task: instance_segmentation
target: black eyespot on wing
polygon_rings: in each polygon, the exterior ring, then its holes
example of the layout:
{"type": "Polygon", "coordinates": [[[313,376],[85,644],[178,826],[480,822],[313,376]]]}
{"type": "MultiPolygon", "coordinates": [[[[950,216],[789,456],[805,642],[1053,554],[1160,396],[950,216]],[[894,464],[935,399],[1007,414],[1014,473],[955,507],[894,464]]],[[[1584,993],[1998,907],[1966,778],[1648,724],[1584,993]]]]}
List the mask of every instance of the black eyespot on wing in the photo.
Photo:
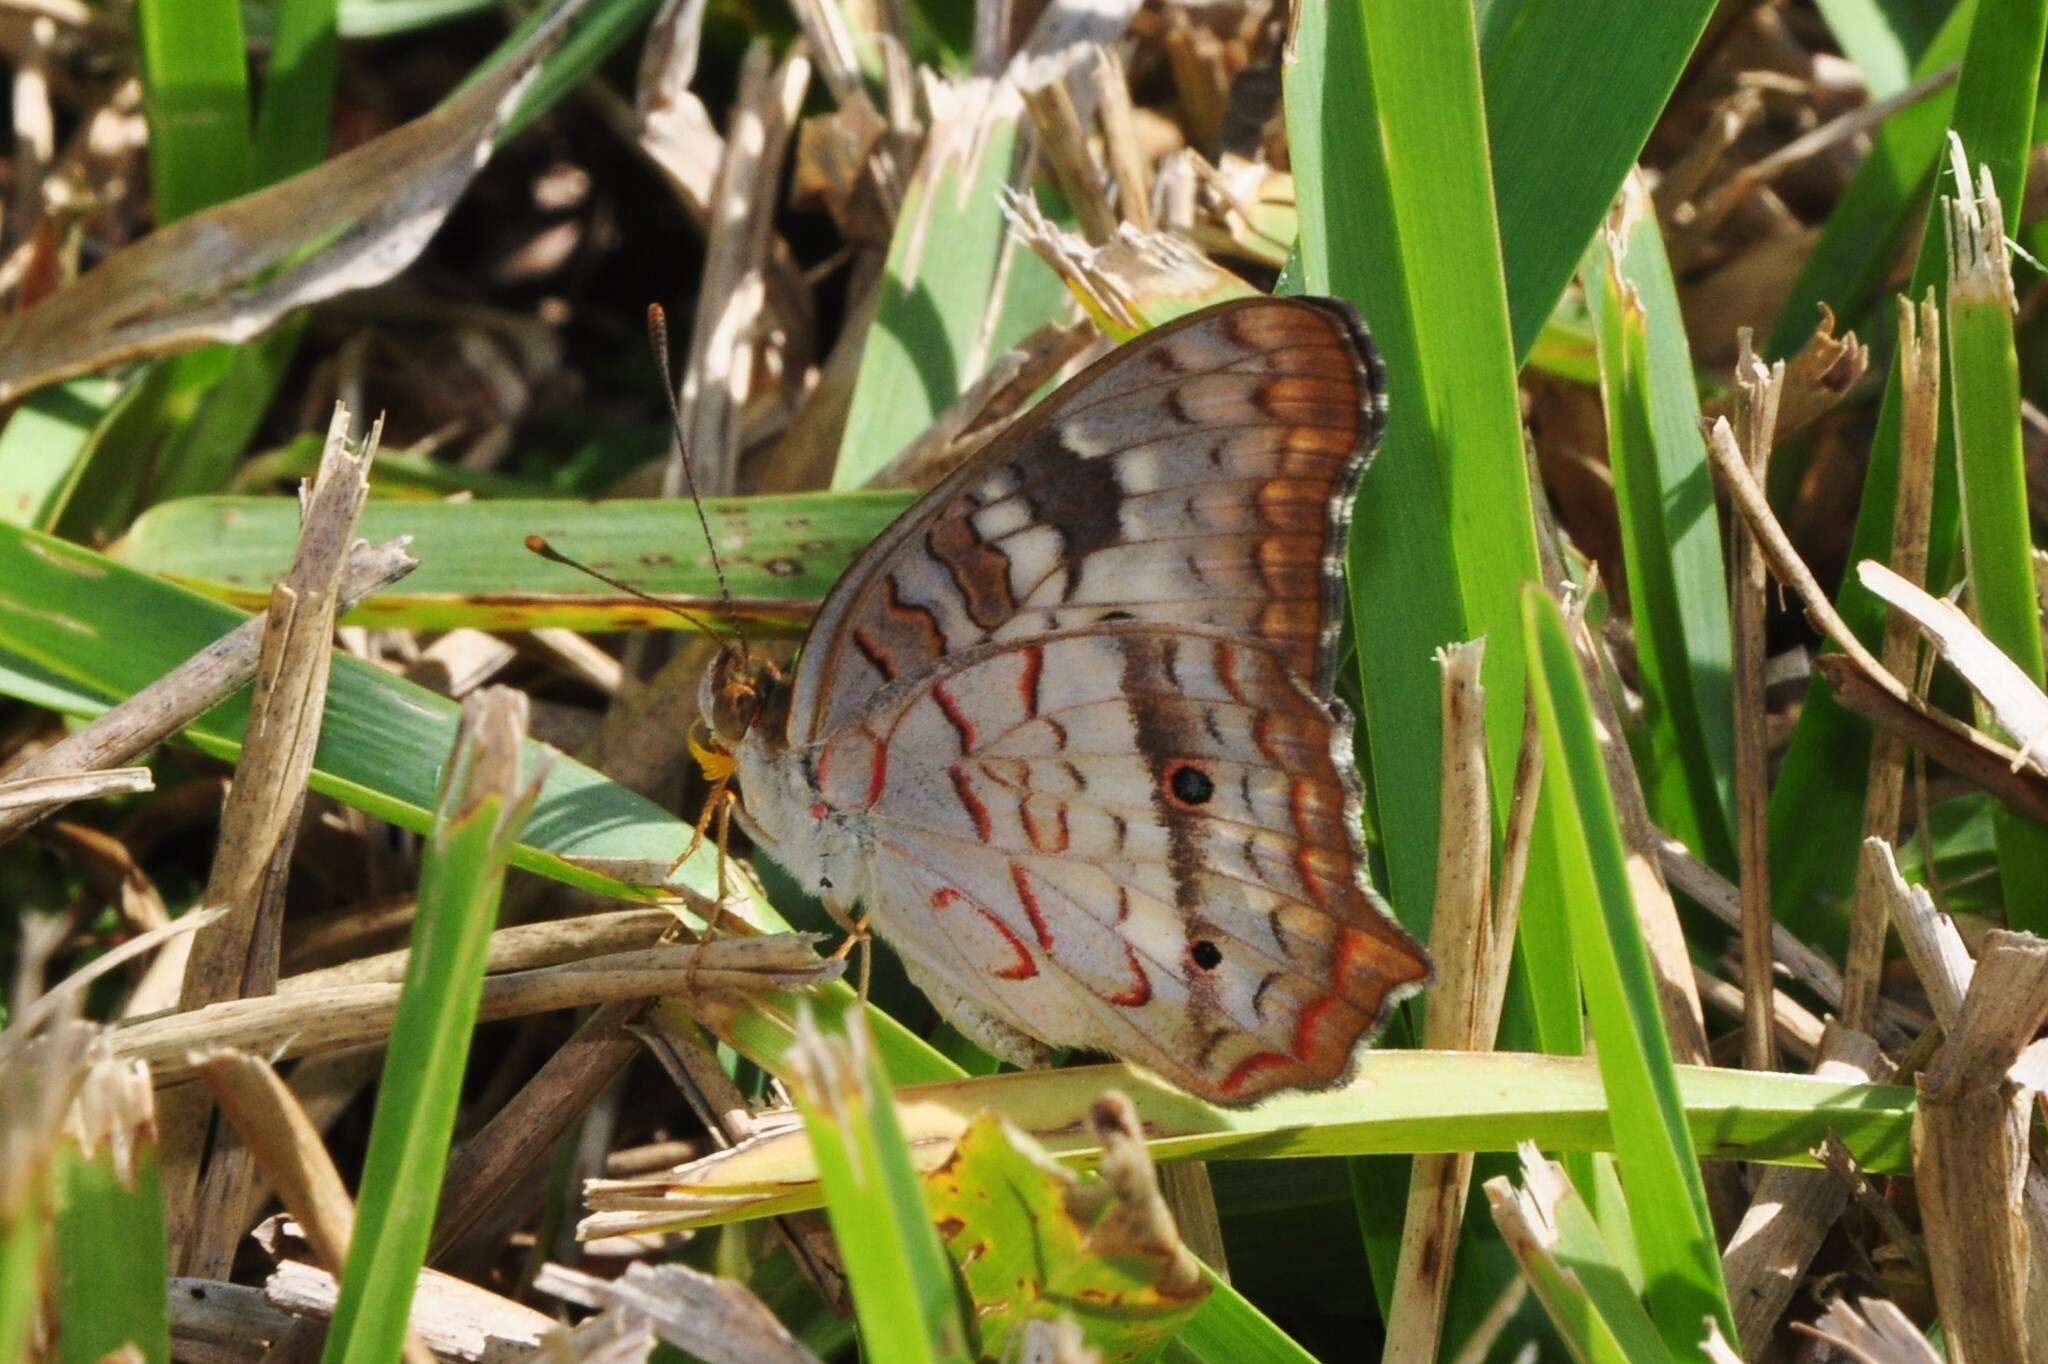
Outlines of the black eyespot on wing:
{"type": "Polygon", "coordinates": [[[1191,943],[1189,950],[1190,958],[1197,967],[1203,970],[1212,970],[1221,964],[1223,958],[1220,950],[1212,940],[1200,939],[1191,943]]]}
{"type": "Polygon", "coordinates": [[[1202,805],[1212,798],[1215,789],[1213,779],[1194,763],[1180,762],[1171,767],[1167,775],[1168,788],[1174,800],[1184,806],[1202,805]]]}

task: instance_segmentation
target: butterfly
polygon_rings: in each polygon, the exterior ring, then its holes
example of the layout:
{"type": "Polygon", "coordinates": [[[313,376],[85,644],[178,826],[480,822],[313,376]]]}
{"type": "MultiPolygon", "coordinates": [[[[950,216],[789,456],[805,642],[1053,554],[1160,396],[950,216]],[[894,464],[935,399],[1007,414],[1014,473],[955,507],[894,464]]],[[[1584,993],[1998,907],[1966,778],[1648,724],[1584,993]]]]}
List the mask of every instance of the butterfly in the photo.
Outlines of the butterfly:
{"type": "Polygon", "coordinates": [[[708,746],[738,776],[741,826],[804,886],[842,914],[857,904],[943,1015],[992,1055],[1029,1067],[1058,1046],[1114,1053],[1217,1105],[1246,1106],[1278,1091],[1338,1085],[1393,1005],[1429,982],[1430,959],[1367,884],[1350,716],[1332,694],[1351,503],[1385,421],[1384,370],[1358,314],[1339,300],[1259,297],[1217,304],[1144,334],[1077,375],[919,500],[859,555],[825,600],[789,673],[746,651],[721,651],[702,684],[708,746]]]}

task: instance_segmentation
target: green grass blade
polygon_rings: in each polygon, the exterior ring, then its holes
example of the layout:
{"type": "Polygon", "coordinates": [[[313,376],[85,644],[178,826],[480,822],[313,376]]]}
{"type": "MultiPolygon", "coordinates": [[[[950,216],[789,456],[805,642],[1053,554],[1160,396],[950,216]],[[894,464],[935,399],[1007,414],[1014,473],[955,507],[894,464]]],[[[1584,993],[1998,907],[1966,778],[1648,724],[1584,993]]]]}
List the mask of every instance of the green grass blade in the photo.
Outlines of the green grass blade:
{"type": "Polygon", "coordinates": [[[57,1154],[57,1261],[55,1319],[60,1325],[60,1358],[67,1364],[96,1364],[129,1344],[150,1364],[169,1364],[171,1341],[164,1287],[169,1269],[153,1099],[147,1067],[108,1060],[94,1064],[83,1085],[100,1091],[93,1102],[78,1109],[81,1121],[95,1130],[74,1132],[85,1144],[64,1141],[57,1154]]]}
{"type": "Polygon", "coordinates": [[[1485,1191],[1535,1294],[1576,1359],[1624,1364],[1649,1364],[1674,1358],[1646,1312],[1616,1252],[1611,1248],[1591,1210],[1562,1170],[1530,1148],[1524,1148],[1522,1188],[1515,1190],[1505,1176],[1489,1181],[1485,1191]]]}
{"type": "MultiPolygon", "coordinates": [[[[1358,0],[1302,5],[1283,80],[1300,224],[1296,278],[1305,291],[1343,296],[1359,305],[1384,355],[1389,373],[1389,425],[1355,508],[1346,568],[1371,780],[1393,910],[1418,934],[1426,935],[1435,884],[1441,721],[1434,651],[1443,644],[1487,634],[1488,741],[1498,787],[1511,780],[1520,727],[1522,658],[1512,599],[1514,584],[1538,575],[1515,378],[1515,348],[1503,278],[1472,12],[1464,6],[1363,4],[1358,0]]],[[[1378,1290],[1384,1293],[1403,1208],[1403,1172],[1376,1161],[1355,1166],[1360,1226],[1378,1290]]],[[[1556,1014],[1577,1015],[1568,960],[1530,978],[1555,986],[1556,1014]]],[[[1546,866],[1531,867],[1531,904],[1554,900],[1546,866]]],[[[1465,1241],[1456,1279],[1488,1274],[1465,1241]]],[[[1569,260],[1606,204],[1612,185],[1603,188],[1569,260]]],[[[1527,1028],[1513,1002],[1504,1026],[1527,1028]]]]}
{"type": "Polygon", "coordinates": [[[1926,6],[1895,0],[1817,0],[1816,7],[1845,55],[1857,65],[1871,99],[1884,99],[1909,85],[1914,56],[1923,51],[1935,30],[1928,20],[1932,11],[1926,6]]]}
{"type": "Polygon", "coordinates": [[[254,131],[255,184],[271,184],[318,164],[324,157],[339,61],[338,0],[282,0],[278,7],[264,89],[254,131]]]}
{"type": "MultiPolygon", "coordinates": [[[[1714,7],[1712,0],[1671,0],[1647,6],[1628,0],[1494,0],[1486,9],[1480,40],[1484,71],[1484,106],[1516,356],[1528,355],[1577,266],[1583,250],[1674,89],[1714,7]]],[[[1412,68],[1418,83],[1430,80],[1434,68],[1419,62],[1412,68]]],[[[1431,5],[1378,5],[1379,10],[1423,10],[1431,5]]],[[[1462,94],[1455,97],[1459,109],[1473,109],[1462,94]]]]}
{"type": "Polygon", "coordinates": [[[1582,675],[1558,607],[1538,584],[1524,589],[1526,639],[1532,656],[1531,682],[1546,752],[1547,809],[1601,1074],[1614,1124],[1616,1163],[1629,1191],[1629,1211],[1645,1278],[1651,1315],[1673,1352],[1687,1357],[1697,1344],[1700,1320],[1711,1315],[1731,1339],[1734,1329],[1700,1172],[1663,1026],[1654,973],[1638,925],[1623,844],[1582,675]]]}
{"type": "Polygon", "coordinates": [[[941,160],[931,151],[908,187],[885,265],[878,310],[865,344],[831,482],[834,489],[859,489],[975,379],[990,357],[1000,354],[1056,309],[1064,288],[1036,254],[1016,243],[1008,244],[1008,285],[1000,278],[1009,233],[998,193],[1009,181],[1019,136],[1012,118],[991,128],[971,177],[963,180],[958,159],[941,160]],[[1001,320],[984,343],[981,334],[990,308],[1001,308],[1001,320]]]}
{"type": "MultiPolygon", "coordinates": [[[[1983,632],[2038,686],[2043,682],[2043,644],[2020,426],[2020,374],[2012,324],[2016,302],[1999,201],[1987,173],[1980,193],[1973,196],[1960,147],[1955,157],[1961,182],[1951,211],[1948,350],[1964,549],[1971,603],[1983,632]]],[[[2048,828],[2001,808],[1996,819],[2004,907],[2009,927],[2040,933],[2048,930],[2048,828]]],[[[2035,736],[2015,735],[2023,746],[2035,736]]]]}
{"type": "MultiPolygon", "coordinates": [[[[523,546],[527,535],[541,533],[559,550],[661,597],[697,598],[711,608],[721,595],[692,505],[686,500],[375,502],[366,507],[359,534],[374,544],[408,534],[421,565],[413,574],[351,613],[350,621],[413,629],[528,629],[546,625],[585,629],[690,628],[686,620],[613,591],[571,569],[543,560],[523,546]]],[[[910,503],[908,493],[881,493],[813,493],[706,500],[704,507],[719,539],[727,579],[749,628],[801,629],[808,612],[784,604],[821,599],[855,554],[910,503]]],[[[270,583],[283,573],[297,538],[297,505],[285,496],[187,499],[153,508],[112,551],[123,562],[252,609],[266,601],[270,583]]]]}
{"type": "Polygon", "coordinates": [[[960,1290],[939,1238],[899,1122],[885,1073],[871,1054],[863,1028],[856,1027],[844,1038],[827,1038],[805,1020],[790,1055],[791,1091],[803,1116],[837,1246],[844,1260],[866,1355],[907,1364],[972,1359],[969,1330],[961,1312],[960,1290]]]}
{"type": "Polygon", "coordinates": [[[42,1287],[41,1270],[48,1243],[43,1192],[39,1172],[29,1170],[25,1188],[9,1207],[0,1208],[0,1357],[18,1360],[27,1356],[27,1345],[38,1316],[42,1287]]]}
{"type": "Polygon", "coordinates": [[[494,688],[471,697],[449,759],[448,776],[423,855],[409,955],[395,1014],[362,1173],[354,1231],[340,1278],[339,1292],[323,1358],[333,1364],[367,1364],[399,1358],[447,1162],[508,856],[539,786],[525,787],[521,772],[526,710],[524,695],[494,688]]]}
{"type": "MultiPolygon", "coordinates": [[[[1818,320],[1821,303],[1831,308],[1844,328],[1860,325],[1897,258],[1900,243],[1933,176],[1956,96],[1952,85],[1893,115],[1873,134],[1871,148],[1837,202],[1780,309],[1765,353],[1772,359],[1794,354],[1818,320]]],[[[1910,71],[1919,80],[1962,58],[1971,29],[1977,0],[1959,0],[1910,71]]]]}
{"type": "MultiPolygon", "coordinates": [[[[0,578],[11,585],[0,604],[0,646],[83,693],[111,704],[137,691],[244,621],[247,614],[148,576],[76,545],[12,528],[0,527],[0,578]]],[[[425,833],[432,825],[439,775],[457,727],[455,703],[352,658],[335,659],[311,784],[315,789],[408,829],[425,833]]],[[[556,755],[515,865],[607,893],[634,893],[602,868],[669,864],[685,847],[691,831],[667,812],[588,768],[556,755]]],[[[246,692],[216,707],[185,733],[202,750],[230,760],[238,755],[248,719],[246,692]]],[[[680,882],[702,893],[714,888],[714,858],[701,852],[678,872],[680,882]]],[[[534,744],[535,765],[550,748],[534,744]]]]}
{"type": "Polygon", "coordinates": [[[1653,214],[1638,195],[1621,238],[1605,234],[1588,253],[1584,270],[1585,293],[1596,323],[1609,454],[1620,518],[1631,610],[1643,680],[1648,746],[1644,784],[1652,813],[1660,826],[1724,869],[1733,865],[1733,753],[1729,609],[1713,489],[1700,432],[1700,407],[1675,284],[1653,214]]]}
{"type": "Polygon", "coordinates": [[[0,522],[37,529],[49,529],[64,506],[95,446],[94,437],[128,389],[120,381],[90,376],[44,388],[26,397],[0,432],[0,522]]]}
{"type": "MultiPolygon", "coordinates": [[[[1627,1127],[1644,1116],[1623,1113],[1596,1059],[1528,1053],[1459,1053],[1379,1050],[1365,1053],[1352,1086],[1324,1093],[1279,1095],[1251,1111],[1219,1111],[1121,1065],[1104,1064],[976,1077],[902,1088],[897,1094],[914,1142],[929,1145],[934,1157],[976,1114],[990,1110],[1022,1128],[1060,1159],[1086,1166],[1100,1156],[1085,1120],[1090,1107],[1106,1088],[1131,1096],[1142,1117],[1154,1160],[1248,1161],[1452,1150],[1511,1152],[1524,1141],[1548,1151],[1608,1153],[1640,1135],[1627,1127]]],[[[1812,1151],[1832,1131],[1871,1173],[1908,1172],[1915,1094],[1906,1086],[1841,1083],[1808,1075],[1684,1066],[1671,1070],[1686,1149],[1728,1159],[1819,1168],[1812,1151]]],[[[661,1226],[705,1226],[818,1207],[815,1165],[804,1140],[787,1131],[705,1164],[678,1184],[689,1198],[658,1218],[661,1226]]]]}
{"type": "Polygon", "coordinates": [[[1431,652],[1444,641],[1467,637],[1451,542],[1443,477],[1420,409],[1421,392],[1401,377],[1416,373],[1418,349],[1405,294],[1395,284],[1396,237],[1388,213],[1385,157],[1370,130],[1376,126],[1374,92],[1363,54],[1364,38],[1356,5],[1341,1],[1300,7],[1291,60],[1284,69],[1285,105],[1300,215],[1298,284],[1304,291],[1348,297],[1361,307],[1390,371],[1390,425],[1359,489],[1347,564],[1366,732],[1371,735],[1370,776],[1385,847],[1390,902],[1409,927],[1425,932],[1434,876],[1441,721],[1431,652]]]}
{"type": "Polygon", "coordinates": [[[250,129],[249,93],[240,5],[233,0],[143,0],[136,12],[146,110],[150,126],[149,165],[159,225],[171,223],[198,210],[236,196],[253,187],[255,158],[250,129]]]}
{"type": "MultiPolygon", "coordinates": [[[[1868,726],[1842,708],[1816,676],[1781,766],[1771,803],[1772,876],[1777,913],[1787,926],[1816,945],[1839,950],[1844,933],[1838,903],[1853,882],[1869,739],[1868,726]]],[[[2007,198],[2005,230],[2014,230],[2033,124],[2044,37],[2048,32],[2048,0],[1978,0],[1956,88],[1952,126],[1972,155],[1988,166],[2007,198]]],[[[1901,392],[1896,363],[1888,377],[1848,560],[1888,559],[1897,486],[1901,392]]],[[[1928,581],[1938,586],[1951,582],[1959,519],[1951,431],[1944,428],[1930,523],[1928,581]]],[[[1928,225],[1907,294],[1918,300],[1931,286],[1945,295],[1947,265],[1938,203],[1929,206],[1928,225]]],[[[1874,648],[1883,628],[1883,605],[1851,576],[1841,586],[1836,605],[1849,627],[1874,648]]]]}

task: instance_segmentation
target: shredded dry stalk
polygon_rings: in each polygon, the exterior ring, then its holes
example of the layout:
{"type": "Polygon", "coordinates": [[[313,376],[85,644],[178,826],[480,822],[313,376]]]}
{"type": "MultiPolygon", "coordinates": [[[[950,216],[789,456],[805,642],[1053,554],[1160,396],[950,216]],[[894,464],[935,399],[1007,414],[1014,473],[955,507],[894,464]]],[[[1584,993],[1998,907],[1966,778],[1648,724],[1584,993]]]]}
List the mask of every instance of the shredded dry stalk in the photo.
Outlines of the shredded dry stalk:
{"type": "MultiPolygon", "coordinates": [[[[1755,1071],[1778,1067],[1771,1027],[1772,924],[1768,824],[1769,788],[1765,694],[1767,579],[1764,555],[1757,535],[1746,527],[1738,530],[1733,581],[1732,633],[1733,637],[1734,767],[1741,902],[1741,982],[1746,1002],[1743,1024],[1744,1064],[1755,1071]]],[[[1760,485],[1764,482],[1775,437],[1785,371],[1783,361],[1767,368],[1752,353],[1750,331],[1741,330],[1735,378],[1747,473],[1760,485]]]]}
{"type": "MultiPolygon", "coordinates": [[[[1903,295],[1898,301],[1899,333],[1898,363],[1903,401],[1891,561],[1900,578],[1918,587],[1925,580],[1928,530],[1940,417],[1941,352],[1939,311],[1931,288],[1917,310],[1903,295]]],[[[1885,893],[1870,880],[1870,862],[1860,862],[1845,962],[1842,1016],[1849,1027],[1869,1028],[1878,995],[1888,920],[1885,893]]],[[[1894,730],[1876,727],[1867,772],[1862,837],[1893,841],[1897,836],[1903,797],[1905,744],[1894,730]]],[[[1913,672],[1917,646],[1910,621],[1896,611],[1888,616],[1882,646],[1882,663],[1893,676],[1904,677],[1913,672]]]]}
{"type": "MultiPolygon", "coordinates": [[[[1485,1012],[1503,943],[1495,938],[1491,903],[1492,813],[1485,748],[1484,691],[1479,680],[1484,641],[1470,641],[1440,649],[1443,725],[1438,867],[1429,940],[1437,978],[1428,998],[1423,1045],[1434,1050],[1489,1050],[1498,1018],[1485,1012]]],[[[1449,1288],[1474,1159],[1470,1152],[1418,1155],[1412,1163],[1398,1264],[1389,1302],[1384,1360],[1423,1363],[1438,1358],[1449,1288]]]]}
{"type": "MultiPolygon", "coordinates": [[[[219,845],[200,903],[228,908],[227,917],[192,939],[179,1007],[190,1012],[221,1001],[268,995],[275,989],[281,952],[283,896],[325,705],[342,576],[364,502],[382,423],[357,447],[350,440],[351,413],[337,403],[315,480],[301,489],[301,529],[292,565],[273,590],[241,757],[221,816],[219,845]]],[[[195,1190],[212,1105],[196,1090],[166,1101],[163,1120],[166,1215],[185,1272],[226,1278],[244,1229],[214,1211],[240,1207],[256,1174],[247,1150],[232,1139],[219,1141],[195,1190]]]]}

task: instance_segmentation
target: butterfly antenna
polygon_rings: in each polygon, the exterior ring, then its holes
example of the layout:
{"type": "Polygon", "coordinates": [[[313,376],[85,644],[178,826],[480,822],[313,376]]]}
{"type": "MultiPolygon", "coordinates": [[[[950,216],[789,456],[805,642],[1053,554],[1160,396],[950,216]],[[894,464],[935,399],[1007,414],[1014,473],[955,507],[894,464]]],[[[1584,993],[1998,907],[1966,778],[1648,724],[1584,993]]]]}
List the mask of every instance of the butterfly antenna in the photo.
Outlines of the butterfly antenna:
{"type": "Polygon", "coordinates": [[[721,647],[727,642],[721,637],[725,632],[706,618],[655,596],[633,585],[600,571],[557,550],[540,534],[528,534],[524,540],[525,547],[540,557],[576,570],[650,605],[677,615],[705,633],[720,639],[721,647]]]}
{"type": "Polygon", "coordinates": [[[670,353],[665,311],[658,302],[649,304],[647,318],[650,341],[661,373],[663,394],[669,409],[680,463],[690,497],[702,530],[723,601],[730,608],[733,600],[702,501],[697,489],[687,441],[671,376],[670,353]]]}

